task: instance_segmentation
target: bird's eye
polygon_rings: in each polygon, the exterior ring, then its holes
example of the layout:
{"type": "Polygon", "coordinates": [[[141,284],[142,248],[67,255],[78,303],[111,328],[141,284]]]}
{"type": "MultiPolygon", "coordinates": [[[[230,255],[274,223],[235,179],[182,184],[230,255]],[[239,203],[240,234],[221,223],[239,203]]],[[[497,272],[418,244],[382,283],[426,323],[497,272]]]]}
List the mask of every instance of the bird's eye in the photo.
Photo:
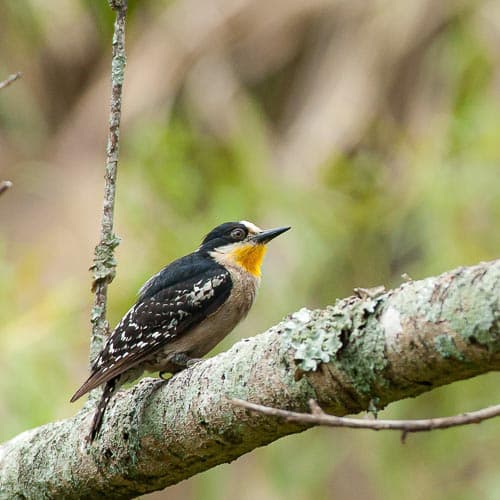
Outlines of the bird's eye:
{"type": "Polygon", "coordinates": [[[236,228],[231,231],[231,237],[235,240],[242,240],[246,235],[245,231],[241,228],[236,228]]]}

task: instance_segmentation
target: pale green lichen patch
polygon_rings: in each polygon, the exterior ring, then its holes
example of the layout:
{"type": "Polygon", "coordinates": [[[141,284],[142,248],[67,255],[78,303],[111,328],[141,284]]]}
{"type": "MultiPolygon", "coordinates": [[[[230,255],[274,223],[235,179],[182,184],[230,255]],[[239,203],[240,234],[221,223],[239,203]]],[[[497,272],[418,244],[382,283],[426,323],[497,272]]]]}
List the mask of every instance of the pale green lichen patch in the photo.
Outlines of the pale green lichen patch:
{"type": "Polygon", "coordinates": [[[448,335],[443,334],[436,337],[434,342],[436,350],[443,358],[452,358],[456,359],[460,361],[465,361],[466,359],[462,352],[458,349],[453,338],[448,335]]]}
{"type": "Polygon", "coordinates": [[[122,85],[124,80],[124,76],[126,63],[126,57],[123,55],[118,55],[113,58],[112,63],[112,80],[118,84],[122,85]]]}
{"type": "Polygon", "coordinates": [[[311,311],[304,308],[293,315],[281,325],[285,338],[294,350],[294,358],[297,362],[297,367],[304,372],[315,371],[320,363],[328,363],[335,355],[342,346],[340,335],[341,329],[338,329],[336,322],[319,311],[311,311]]]}
{"type": "Polygon", "coordinates": [[[373,299],[359,300],[345,305],[346,301],[339,302],[335,307],[342,308],[344,315],[348,315],[351,320],[351,327],[346,336],[346,340],[340,356],[335,360],[335,364],[348,375],[355,389],[361,394],[371,395],[375,386],[385,386],[386,382],[383,373],[387,363],[385,355],[385,332],[380,322],[380,318],[384,296],[373,299]]]}
{"type": "Polygon", "coordinates": [[[95,252],[93,264],[90,268],[93,274],[93,278],[92,291],[95,291],[97,284],[104,282],[111,282],[115,275],[116,261],[113,253],[114,249],[118,246],[121,240],[118,236],[112,234],[106,236],[95,249],[95,252]]]}
{"type": "Polygon", "coordinates": [[[374,385],[386,385],[382,375],[387,363],[385,356],[385,333],[379,322],[379,318],[383,296],[361,299],[354,297],[341,301],[323,311],[312,311],[303,309],[293,315],[281,325],[285,339],[293,350],[298,369],[304,372],[316,371],[320,363],[331,363],[348,376],[357,392],[369,395],[374,385]]]}

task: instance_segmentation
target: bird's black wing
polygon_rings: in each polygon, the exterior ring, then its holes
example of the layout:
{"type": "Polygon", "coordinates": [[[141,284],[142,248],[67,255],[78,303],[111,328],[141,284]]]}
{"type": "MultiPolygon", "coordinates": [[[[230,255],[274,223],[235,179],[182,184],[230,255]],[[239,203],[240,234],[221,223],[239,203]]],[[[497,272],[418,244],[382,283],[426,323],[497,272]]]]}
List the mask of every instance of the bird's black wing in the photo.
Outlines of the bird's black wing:
{"type": "Polygon", "coordinates": [[[91,376],[73,396],[72,402],[87,392],[133,367],[145,360],[154,352],[183,334],[187,330],[200,323],[208,316],[216,311],[227,299],[231,291],[232,285],[230,274],[221,266],[200,257],[184,266],[172,269],[168,266],[145,284],[138,301],[127,313],[109,336],[105,346],[93,365],[91,376]]]}
{"type": "Polygon", "coordinates": [[[200,275],[208,272],[216,266],[223,268],[214,263],[212,259],[205,258],[197,252],[194,252],[178,259],[166,266],[143,285],[139,291],[139,297],[138,302],[145,300],[153,296],[160,291],[167,288],[172,287],[184,282],[188,282],[200,275]]]}

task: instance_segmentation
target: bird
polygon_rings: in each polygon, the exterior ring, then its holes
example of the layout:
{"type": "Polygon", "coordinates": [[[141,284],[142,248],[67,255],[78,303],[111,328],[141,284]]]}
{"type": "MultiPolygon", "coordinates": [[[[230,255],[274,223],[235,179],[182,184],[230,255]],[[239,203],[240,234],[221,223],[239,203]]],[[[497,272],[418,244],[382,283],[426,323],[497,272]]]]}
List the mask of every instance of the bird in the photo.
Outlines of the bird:
{"type": "Polygon", "coordinates": [[[261,276],[261,267],[268,243],[276,237],[289,230],[290,226],[264,230],[247,221],[221,223],[208,233],[195,251],[170,263],[149,279],[140,289],[136,303],[131,307],[107,338],[103,348],[91,366],[89,377],[74,394],[69,401],[73,402],[92,390],[103,385],[103,392],[95,410],[87,439],[92,444],[101,428],[105,411],[112,397],[123,384],[139,378],[144,371],[158,372],[161,378],[166,373],[174,374],[196,363],[234,329],[237,324],[246,317],[255,299],[261,276]]]}

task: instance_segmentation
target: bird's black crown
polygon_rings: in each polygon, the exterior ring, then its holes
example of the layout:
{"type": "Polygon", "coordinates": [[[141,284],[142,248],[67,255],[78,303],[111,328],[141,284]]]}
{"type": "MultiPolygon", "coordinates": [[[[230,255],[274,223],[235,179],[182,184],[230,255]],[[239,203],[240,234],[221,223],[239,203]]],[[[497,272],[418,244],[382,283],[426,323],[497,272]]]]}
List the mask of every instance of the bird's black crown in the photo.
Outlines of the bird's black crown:
{"type": "Polygon", "coordinates": [[[205,250],[211,250],[221,246],[226,245],[244,240],[248,235],[248,229],[242,222],[226,222],[216,227],[206,235],[201,244],[201,248],[205,250]]]}

